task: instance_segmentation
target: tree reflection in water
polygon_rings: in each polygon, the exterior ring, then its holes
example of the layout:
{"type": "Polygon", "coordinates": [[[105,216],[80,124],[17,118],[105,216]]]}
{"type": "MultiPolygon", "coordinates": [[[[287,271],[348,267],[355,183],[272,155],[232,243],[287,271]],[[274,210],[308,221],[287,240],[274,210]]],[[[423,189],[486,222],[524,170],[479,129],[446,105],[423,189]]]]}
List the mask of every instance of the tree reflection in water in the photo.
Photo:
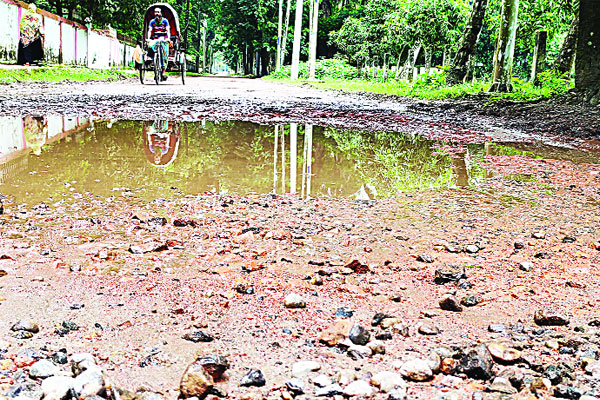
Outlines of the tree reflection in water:
{"type": "MultiPolygon", "coordinates": [[[[28,157],[25,166],[7,178],[2,190],[23,201],[45,201],[50,197],[57,199],[76,193],[106,196],[119,195],[124,187],[144,199],[172,196],[174,187],[185,193],[197,193],[209,190],[220,193],[297,193],[303,198],[325,196],[367,198],[392,196],[398,192],[450,186],[454,184],[451,158],[432,149],[433,143],[421,138],[389,133],[352,131],[297,124],[269,126],[240,122],[204,122],[190,123],[167,121],[95,121],[90,124],[86,121],[76,126],[77,121],[62,122],[69,130],[60,135],[37,157],[28,157]]],[[[483,157],[483,149],[472,148],[466,157],[470,160],[465,166],[472,179],[477,157],[483,157]]]]}

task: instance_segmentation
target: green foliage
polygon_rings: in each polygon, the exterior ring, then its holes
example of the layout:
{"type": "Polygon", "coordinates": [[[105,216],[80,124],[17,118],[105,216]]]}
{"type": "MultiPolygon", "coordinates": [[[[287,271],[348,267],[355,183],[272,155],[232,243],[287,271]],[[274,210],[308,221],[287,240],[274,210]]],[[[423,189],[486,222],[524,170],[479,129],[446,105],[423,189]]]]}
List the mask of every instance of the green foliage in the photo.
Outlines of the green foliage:
{"type": "Polygon", "coordinates": [[[75,81],[108,80],[117,80],[129,77],[135,76],[137,72],[130,70],[126,71],[122,70],[92,70],[85,68],[71,68],[67,67],[55,68],[46,68],[41,68],[0,70],[0,83],[23,82],[55,82],[68,80],[75,81]]]}
{"type": "Polygon", "coordinates": [[[413,87],[414,90],[427,89],[439,89],[445,87],[446,83],[446,73],[435,70],[430,70],[425,73],[418,76],[417,80],[414,82],[413,87]]]}
{"type": "Polygon", "coordinates": [[[468,5],[464,0],[368,0],[364,6],[364,15],[347,19],[339,30],[331,33],[330,37],[332,42],[343,52],[350,61],[357,62],[377,56],[382,60],[386,55],[396,60],[404,54],[407,48],[414,47],[419,44],[427,50],[429,55],[441,54],[445,46],[452,47],[456,45],[462,32],[462,28],[468,16],[468,5]]]}
{"type": "MultiPolygon", "coordinates": [[[[351,66],[343,60],[337,59],[325,59],[316,61],[315,75],[316,79],[324,80],[325,79],[348,80],[353,79],[357,77],[357,69],[351,66]]],[[[290,77],[291,70],[291,66],[283,66],[280,71],[274,73],[268,76],[273,79],[286,79],[290,77]]],[[[309,75],[309,70],[308,63],[301,62],[299,68],[299,79],[308,79],[309,75]]]]}
{"type": "Polygon", "coordinates": [[[524,82],[517,78],[513,79],[514,90],[510,93],[505,93],[492,97],[491,101],[496,101],[502,99],[507,99],[515,101],[529,101],[543,99],[563,94],[574,88],[574,83],[564,76],[557,76],[556,72],[552,70],[548,70],[538,74],[539,85],[535,85],[531,82],[524,82]]]}

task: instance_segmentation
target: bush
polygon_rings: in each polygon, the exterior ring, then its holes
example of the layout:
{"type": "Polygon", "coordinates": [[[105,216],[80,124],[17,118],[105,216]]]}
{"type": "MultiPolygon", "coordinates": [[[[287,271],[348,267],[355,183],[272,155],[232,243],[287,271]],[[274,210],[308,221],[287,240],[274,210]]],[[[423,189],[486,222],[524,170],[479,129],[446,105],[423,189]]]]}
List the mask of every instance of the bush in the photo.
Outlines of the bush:
{"type": "Polygon", "coordinates": [[[515,101],[530,101],[548,98],[566,93],[574,87],[573,82],[564,75],[558,75],[556,71],[552,70],[548,70],[538,74],[539,85],[535,85],[531,82],[524,82],[516,78],[513,79],[514,92],[500,94],[492,98],[491,101],[495,101],[501,99],[507,99],[515,101]]]}
{"type": "MultiPolygon", "coordinates": [[[[315,78],[321,80],[329,79],[344,80],[349,80],[357,78],[357,72],[356,68],[348,64],[345,60],[337,59],[325,59],[321,60],[317,60],[315,68],[315,78]]],[[[279,72],[274,72],[268,76],[274,79],[288,79],[291,74],[291,66],[287,65],[281,68],[279,72]]],[[[299,79],[309,79],[309,70],[308,63],[304,62],[301,62],[299,68],[299,79]]]]}

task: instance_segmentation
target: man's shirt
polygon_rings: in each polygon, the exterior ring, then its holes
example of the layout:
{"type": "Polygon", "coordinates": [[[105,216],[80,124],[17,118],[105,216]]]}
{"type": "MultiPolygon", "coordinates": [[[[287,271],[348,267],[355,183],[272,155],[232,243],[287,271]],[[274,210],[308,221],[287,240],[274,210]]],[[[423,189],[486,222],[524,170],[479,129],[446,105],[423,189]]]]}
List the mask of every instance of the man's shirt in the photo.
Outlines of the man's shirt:
{"type": "Polygon", "coordinates": [[[169,23],[167,19],[163,17],[159,24],[156,21],[156,19],[152,19],[149,25],[152,33],[151,35],[151,39],[168,38],[170,30],[169,23]]]}

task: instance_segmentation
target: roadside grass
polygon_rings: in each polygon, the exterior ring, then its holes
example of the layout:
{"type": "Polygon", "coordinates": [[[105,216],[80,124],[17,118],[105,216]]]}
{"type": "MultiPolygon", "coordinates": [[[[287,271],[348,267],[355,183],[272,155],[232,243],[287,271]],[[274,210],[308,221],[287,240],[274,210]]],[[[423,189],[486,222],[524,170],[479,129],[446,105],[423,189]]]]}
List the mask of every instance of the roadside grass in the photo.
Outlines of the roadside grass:
{"type": "Polygon", "coordinates": [[[485,93],[487,83],[483,82],[477,82],[455,86],[435,87],[431,87],[416,85],[407,81],[397,81],[383,82],[359,80],[346,81],[332,80],[325,80],[327,81],[315,82],[305,82],[316,88],[340,90],[350,92],[367,92],[385,95],[391,95],[405,97],[412,97],[433,100],[441,99],[458,98],[476,94],[485,93]]]}
{"type": "Polygon", "coordinates": [[[452,86],[431,86],[416,84],[406,81],[390,81],[386,82],[361,80],[343,80],[327,79],[319,81],[280,79],[266,78],[269,80],[295,84],[307,85],[319,89],[341,90],[347,92],[362,92],[432,100],[455,99],[477,96],[486,99],[491,103],[501,100],[507,100],[523,102],[535,101],[552,97],[566,92],[572,88],[572,84],[566,84],[558,90],[546,86],[538,87],[526,82],[515,82],[515,91],[508,93],[487,93],[491,83],[487,81],[475,81],[470,83],[452,86]]]}
{"type": "MultiPolygon", "coordinates": [[[[367,79],[353,77],[328,71],[320,74],[320,79],[311,81],[304,79],[293,81],[286,77],[290,74],[286,74],[283,70],[263,79],[294,84],[302,84],[321,89],[341,90],[347,92],[362,92],[432,100],[453,99],[476,97],[492,103],[502,100],[521,102],[537,101],[566,93],[574,87],[573,81],[564,77],[558,76],[550,70],[539,74],[540,85],[535,84],[517,79],[513,79],[514,91],[509,93],[487,93],[492,82],[485,80],[478,80],[460,85],[450,86],[446,84],[446,74],[442,71],[434,71],[420,75],[414,82],[393,79],[385,81],[381,78],[367,79]]],[[[300,76],[305,78],[306,74],[300,76]]]]}
{"type": "Polygon", "coordinates": [[[96,70],[84,68],[62,67],[42,67],[38,68],[35,67],[31,68],[7,69],[0,69],[0,83],[29,82],[57,82],[69,80],[78,82],[93,81],[114,81],[136,76],[138,71],[132,70],[96,70]]]}

